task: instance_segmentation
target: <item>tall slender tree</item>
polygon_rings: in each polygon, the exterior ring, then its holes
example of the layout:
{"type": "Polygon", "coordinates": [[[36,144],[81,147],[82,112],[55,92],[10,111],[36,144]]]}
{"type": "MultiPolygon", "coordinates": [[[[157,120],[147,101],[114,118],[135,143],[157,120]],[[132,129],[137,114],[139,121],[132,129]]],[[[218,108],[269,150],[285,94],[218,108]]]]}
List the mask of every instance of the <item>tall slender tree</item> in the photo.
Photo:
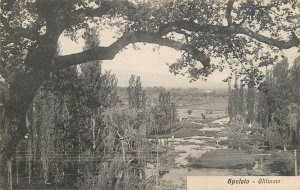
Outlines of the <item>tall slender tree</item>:
{"type": "Polygon", "coordinates": [[[228,114],[230,118],[230,121],[234,120],[233,119],[233,96],[231,86],[231,82],[230,80],[226,81],[228,82],[228,114]]]}
{"type": "Polygon", "coordinates": [[[238,119],[237,118],[238,113],[239,115],[239,94],[238,81],[236,77],[234,84],[233,95],[233,112],[234,120],[238,119]]]}
{"type": "Polygon", "coordinates": [[[143,90],[141,81],[140,76],[136,76],[136,77],[133,75],[132,74],[129,80],[129,85],[127,89],[128,95],[128,103],[130,110],[131,108],[140,109],[144,109],[146,106],[146,92],[143,90]]]}
{"type": "Polygon", "coordinates": [[[135,76],[133,75],[132,74],[129,80],[129,85],[127,89],[128,97],[128,104],[129,108],[134,108],[135,104],[135,89],[134,84],[135,86],[135,76]]]}
{"type": "Polygon", "coordinates": [[[247,119],[249,123],[253,122],[255,117],[254,107],[255,101],[255,85],[254,76],[251,75],[249,76],[250,78],[248,82],[247,95],[247,119]]]}
{"type": "Polygon", "coordinates": [[[292,127],[293,127],[296,133],[295,134],[294,138],[295,148],[296,146],[299,151],[300,149],[300,106],[300,87],[299,89],[300,83],[300,56],[296,58],[291,69],[291,76],[292,94],[292,114],[296,117],[294,121],[295,122],[292,127]]]}
{"type": "Polygon", "coordinates": [[[239,92],[239,102],[238,100],[239,104],[239,114],[243,116],[244,116],[245,110],[244,95],[244,85],[241,81],[240,83],[239,92]]]}

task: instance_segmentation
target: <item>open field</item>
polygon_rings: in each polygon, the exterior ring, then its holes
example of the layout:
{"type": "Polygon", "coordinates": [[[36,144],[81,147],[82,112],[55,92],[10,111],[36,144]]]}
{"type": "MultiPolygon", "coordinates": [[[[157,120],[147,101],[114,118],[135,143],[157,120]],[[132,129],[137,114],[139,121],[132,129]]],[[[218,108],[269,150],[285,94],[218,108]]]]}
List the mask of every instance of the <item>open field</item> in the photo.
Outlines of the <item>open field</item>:
{"type": "Polygon", "coordinates": [[[249,169],[253,167],[255,163],[255,159],[253,155],[245,153],[242,151],[240,151],[232,149],[218,149],[220,150],[216,150],[204,153],[200,158],[190,157],[188,159],[190,162],[189,166],[191,167],[208,168],[216,168],[223,169],[221,168],[230,169],[236,169],[247,168],[249,169]]]}
{"type": "MultiPolygon", "coordinates": [[[[203,132],[198,129],[203,129],[203,125],[199,124],[184,122],[178,122],[176,125],[175,129],[171,132],[168,132],[163,134],[159,134],[159,137],[162,138],[170,138],[173,136],[176,138],[180,138],[193,136],[198,135],[203,135],[203,132]]],[[[154,135],[152,136],[148,137],[150,138],[156,138],[156,136],[154,135]]]]}
{"type": "Polygon", "coordinates": [[[210,111],[214,110],[223,111],[227,110],[227,103],[229,103],[225,100],[216,100],[218,101],[204,103],[200,104],[187,105],[183,106],[178,106],[178,108],[183,109],[200,110],[206,110],[210,111]]]}

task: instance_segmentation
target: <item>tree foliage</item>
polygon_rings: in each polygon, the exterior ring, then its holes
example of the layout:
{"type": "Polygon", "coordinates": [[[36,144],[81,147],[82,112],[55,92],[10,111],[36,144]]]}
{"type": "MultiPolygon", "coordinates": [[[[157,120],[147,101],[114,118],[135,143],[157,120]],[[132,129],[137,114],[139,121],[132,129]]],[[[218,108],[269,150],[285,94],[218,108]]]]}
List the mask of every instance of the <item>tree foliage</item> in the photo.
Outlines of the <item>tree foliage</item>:
{"type": "Polygon", "coordinates": [[[80,73],[73,67],[59,71],[53,72],[50,79],[45,82],[34,97],[33,102],[27,114],[27,126],[29,135],[27,139],[21,139],[28,144],[19,144],[18,151],[20,151],[22,159],[18,158],[20,167],[26,159],[27,170],[20,170],[18,175],[25,176],[29,175],[29,179],[34,183],[40,183],[39,180],[45,183],[55,184],[60,187],[77,188],[83,184],[88,184],[85,176],[95,176],[98,172],[93,164],[99,163],[99,159],[98,154],[102,155],[103,147],[103,133],[104,127],[102,117],[102,113],[108,108],[117,104],[118,100],[116,87],[117,83],[116,77],[108,72],[101,73],[99,62],[81,65],[80,73]],[[92,160],[87,166],[84,159],[92,160]]]}
{"type": "Polygon", "coordinates": [[[141,81],[140,76],[136,76],[132,75],[131,76],[129,80],[129,85],[127,89],[128,97],[128,102],[129,108],[142,109],[146,107],[146,94],[145,90],[143,90],[141,81]]]}
{"type": "Polygon", "coordinates": [[[171,100],[171,96],[170,92],[161,92],[159,95],[158,104],[154,107],[152,111],[155,119],[156,126],[158,127],[156,130],[156,132],[165,132],[174,128],[176,120],[177,120],[177,113],[175,105],[171,100]]]}
{"type": "Polygon", "coordinates": [[[280,62],[274,65],[273,68],[266,71],[266,78],[259,88],[258,98],[257,105],[257,114],[256,119],[263,127],[267,129],[267,135],[271,148],[283,147],[284,149],[294,147],[298,147],[299,128],[297,127],[298,119],[297,105],[298,89],[299,89],[298,84],[299,82],[294,79],[298,77],[294,74],[298,72],[299,68],[297,68],[297,58],[294,62],[293,66],[290,69],[286,58],[280,62]]]}
{"type": "Polygon", "coordinates": [[[133,109],[116,107],[116,108],[109,109],[104,113],[104,117],[103,119],[105,127],[104,134],[104,153],[107,158],[104,162],[107,166],[105,167],[111,169],[107,170],[99,169],[99,176],[94,176],[99,179],[100,176],[106,176],[107,184],[102,180],[98,180],[96,187],[102,189],[141,189],[145,188],[143,181],[146,179],[145,172],[145,167],[148,156],[150,145],[146,137],[149,129],[151,129],[154,123],[150,110],[144,109],[133,109]]]}

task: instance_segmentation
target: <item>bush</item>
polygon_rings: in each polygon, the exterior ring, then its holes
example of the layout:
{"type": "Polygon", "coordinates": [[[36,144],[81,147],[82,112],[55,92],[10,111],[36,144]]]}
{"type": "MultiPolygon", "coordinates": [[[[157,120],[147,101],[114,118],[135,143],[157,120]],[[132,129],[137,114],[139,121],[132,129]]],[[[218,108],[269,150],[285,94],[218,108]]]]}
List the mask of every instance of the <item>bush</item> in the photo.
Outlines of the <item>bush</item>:
{"type": "Polygon", "coordinates": [[[272,172],[277,173],[281,175],[288,176],[294,175],[294,161],[293,156],[291,153],[287,152],[276,152],[272,154],[271,159],[271,163],[267,166],[272,172]]]}
{"type": "Polygon", "coordinates": [[[193,111],[194,110],[188,109],[187,111],[188,115],[192,115],[191,114],[193,111]]]}

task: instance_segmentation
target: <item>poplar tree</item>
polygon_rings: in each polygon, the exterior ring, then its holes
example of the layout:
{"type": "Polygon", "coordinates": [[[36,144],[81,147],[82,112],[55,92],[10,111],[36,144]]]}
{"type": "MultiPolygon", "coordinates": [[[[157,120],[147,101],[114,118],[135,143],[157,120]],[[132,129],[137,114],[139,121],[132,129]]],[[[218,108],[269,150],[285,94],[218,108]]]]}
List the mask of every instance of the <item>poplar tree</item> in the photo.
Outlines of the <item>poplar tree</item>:
{"type": "Polygon", "coordinates": [[[140,77],[141,76],[137,76],[131,75],[130,79],[129,80],[129,86],[127,87],[128,99],[128,105],[130,109],[134,109],[132,108],[139,109],[144,109],[146,106],[146,93],[144,89],[143,91],[142,83],[140,77]]]}
{"type": "Polygon", "coordinates": [[[239,102],[238,100],[239,104],[239,114],[243,116],[244,116],[244,111],[245,113],[244,106],[245,108],[244,103],[244,83],[243,85],[241,81],[240,83],[239,92],[239,102]]]}
{"type": "Polygon", "coordinates": [[[248,82],[247,95],[247,118],[249,123],[253,122],[253,121],[255,117],[254,109],[255,99],[255,82],[253,76],[249,75],[251,76],[249,76],[250,78],[248,82]]]}
{"type": "Polygon", "coordinates": [[[230,118],[230,121],[234,120],[233,119],[233,108],[234,110],[233,105],[233,95],[231,87],[231,83],[229,79],[227,82],[228,82],[228,114],[230,118]]]}

